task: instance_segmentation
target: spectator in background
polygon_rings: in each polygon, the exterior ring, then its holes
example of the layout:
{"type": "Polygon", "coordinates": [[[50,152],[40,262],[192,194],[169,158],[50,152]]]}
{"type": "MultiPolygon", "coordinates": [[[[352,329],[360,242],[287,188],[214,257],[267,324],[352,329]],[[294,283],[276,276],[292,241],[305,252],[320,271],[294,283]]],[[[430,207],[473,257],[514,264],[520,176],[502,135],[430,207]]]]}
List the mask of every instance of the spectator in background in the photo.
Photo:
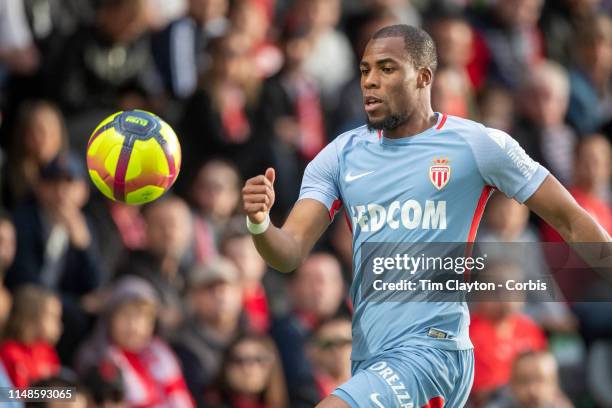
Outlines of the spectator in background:
{"type": "Polygon", "coordinates": [[[66,131],[62,115],[58,108],[51,102],[40,100],[26,101],[20,106],[17,115],[14,134],[12,135],[10,155],[3,170],[7,175],[4,181],[8,184],[4,186],[6,205],[13,207],[32,198],[33,192],[38,180],[41,167],[45,166],[61,152],[66,150],[68,144],[66,131]]]}
{"type": "Polygon", "coordinates": [[[563,0],[561,1],[545,1],[540,25],[543,31],[545,44],[546,53],[549,58],[558,62],[566,66],[571,64],[573,55],[572,54],[576,44],[576,35],[582,25],[590,24],[594,16],[601,12],[601,0],[563,0]]]}
{"type": "Polygon", "coordinates": [[[125,399],[125,391],[124,380],[118,367],[109,362],[92,367],[79,377],[83,385],[90,392],[90,404],[98,408],[129,408],[125,399]]]}
{"type": "Polygon", "coordinates": [[[471,63],[472,78],[486,77],[490,81],[510,89],[515,89],[521,84],[524,74],[543,57],[542,35],[537,26],[541,11],[543,0],[506,0],[494,2],[488,12],[475,21],[476,36],[475,51],[476,60],[471,63]]]}
{"type": "Polygon", "coordinates": [[[190,99],[187,104],[182,124],[185,136],[182,142],[184,146],[186,173],[191,176],[199,169],[203,162],[220,155],[235,163],[243,173],[252,171],[253,163],[258,163],[258,156],[265,155],[265,147],[260,145],[255,131],[256,125],[256,104],[259,99],[261,80],[253,68],[253,61],[248,48],[236,45],[236,35],[232,32],[226,36],[211,41],[209,48],[211,55],[210,69],[202,76],[201,86],[190,99]]]}
{"type": "MultiPolygon", "coordinates": [[[[522,313],[523,302],[518,300],[522,294],[515,293],[511,301],[503,299],[484,299],[472,305],[471,314],[470,337],[474,346],[475,368],[475,375],[471,393],[471,400],[476,407],[482,406],[498,388],[507,384],[510,378],[512,365],[516,357],[523,352],[534,350],[544,350],[547,346],[547,340],[541,328],[528,317],[522,313]]],[[[513,279],[521,281],[524,272],[513,262],[488,260],[486,272],[487,282],[505,285],[506,280],[513,279]]]]}
{"type": "Polygon", "coordinates": [[[610,142],[602,134],[595,134],[584,137],[575,148],[573,186],[570,191],[579,204],[595,217],[600,224],[610,233],[612,233],[612,211],[611,207],[612,197],[611,184],[612,150],[610,142]]]}
{"type": "Polygon", "coordinates": [[[229,161],[220,159],[213,159],[205,164],[199,169],[191,187],[190,193],[194,217],[194,222],[196,257],[197,262],[205,262],[212,256],[216,254],[220,239],[232,216],[237,210],[240,198],[241,177],[235,165],[229,161]]]}
{"type": "Polygon", "coordinates": [[[62,306],[58,297],[48,290],[32,285],[24,285],[17,290],[0,347],[0,358],[11,380],[15,387],[25,388],[37,381],[57,374],[60,370],[60,361],[54,347],[61,335],[62,331],[61,317],[62,313],[62,306]]]}
{"type": "MultiPolygon", "coordinates": [[[[478,235],[478,240],[484,242],[528,242],[532,243],[538,241],[537,232],[528,224],[529,214],[529,210],[527,206],[523,205],[499,192],[495,192],[487,203],[482,228],[478,235]]],[[[532,264],[529,268],[522,268],[527,271],[534,269],[532,264]]]]}
{"type": "MultiPolygon", "coordinates": [[[[573,185],[568,189],[580,206],[586,209],[608,233],[612,233],[612,213],[610,187],[612,156],[610,143],[603,135],[594,134],[584,137],[576,146],[573,160],[574,168],[573,185]]],[[[561,236],[550,226],[542,224],[542,240],[549,242],[557,242],[562,241],[561,236]]]]}
{"type": "Polygon", "coordinates": [[[514,123],[514,104],[513,95],[507,90],[501,87],[493,86],[488,86],[483,88],[477,96],[478,110],[481,122],[488,127],[495,128],[511,134],[514,123]]]}
{"type": "Polygon", "coordinates": [[[156,289],[161,306],[159,313],[159,322],[163,334],[167,334],[179,326],[183,318],[184,305],[180,295],[185,287],[184,282],[187,272],[192,264],[189,254],[193,228],[191,215],[188,207],[184,201],[176,196],[167,195],[162,198],[145,206],[142,212],[146,227],[146,241],[144,249],[126,252],[124,259],[120,263],[116,273],[117,276],[130,275],[136,275],[146,280],[156,289]]]}
{"type": "Polygon", "coordinates": [[[300,400],[294,400],[292,408],[305,407],[311,407],[329,395],[341,384],[348,380],[351,376],[351,365],[350,356],[352,348],[351,327],[351,320],[345,317],[339,317],[323,321],[313,332],[308,342],[307,355],[313,367],[314,378],[316,387],[297,391],[300,395],[300,400]]]}
{"type": "Polygon", "coordinates": [[[239,273],[239,281],[242,287],[243,308],[248,321],[250,331],[263,334],[268,332],[271,322],[270,307],[266,290],[263,284],[263,279],[267,269],[267,265],[265,261],[259,254],[253,242],[251,235],[246,228],[243,217],[237,217],[225,233],[220,245],[220,253],[235,264],[239,273]]]}
{"type": "Polygon", "coordinates": [[[12,265],[15,257],[16,249],[16,232],[15,227],[10,217],[1,210],[0,211],[0,279],[4,279],[6,272],[12,265]]]}
{"type": "Polygon", "coordinates": [[[242,336],[236,339],[226,351],[220,371],[217,387],[207,390],[204,399],[204,406],[214,408],[238,408],[242,407],[257,408],[281,408],[288,407],[287,392],[284,381],[282,369],[276,348],[270,338],[263,336],[250,334],[242,336]]]}
{"type": "Polygon", "coordinates": [[[569,107],[567,114],[567,121],[581,134],[597,132],[601,126],[612,118],[612,97],[610,93],[610,84],[612,72],[612,23],[608,15],[598,15],[582,25],[575,38],[574,64],[569,73],[571,87],[569,107]]]}
{"type": "Polygon", "coordinates": [[[62,301],[63,313],[64,333],[58,345],[58,352],[64,361],[69,361],[74,348],[89,326],[89,320],[81,306],[81,302],[85,295],[97,289],[107,274],[101,269],[97,248],[97,240],[82,208],[87,200],[89,192],[84,165],[77,156],[71,153],[58,156],[41,169],[38,183],[35,189],[36,201],[24,204],[14,210],[13,219],[17,232],[17,248],[15,261],[6,276],[6,284],[9,289],[13,290],[22,284],[31,283],[46,287],[58,293],[62,301]]]}
{"type": "Polygon", "coordinates": [[[155,31],[162,29],[186,14],[189,7],[188,0],[146,0],[147,6],[147,17],[148,25],[155,31]]]}
{"type": "Polygon", "coordinates": [[[478,235],[478,240],[484,242],[537,242],[537,232],[528,224],[529,212],[528,207],[506,196],[500,192],[494,192],[488,203],[484,215],[484,224],[478,235]]]}
{"type": "Polygon", "coordinates": [[[276,45],[271,42],[268,37],[271,27],[273,9],[275,0],[236,0],[231,3],[230,12],[231,35],[234,46],[243,51],[247,52],[252,62],[250,68],[253,74],[258,78],[267,78],[277,73],[281,67],[283,62],[282,54],[276,45]]]}
{"type": "Polygon", "coordinates": [[[435,111],[465,118],[474,117],[469,85],[467,77],[458,70],[452,67],[440,67],[436,72],[435,79],[432,85],[431,98],[433,107],[435,111]]]}
{"type": "Polygon", "coordinates": [[[519,97],[519,118],[512,133],[514,137],[532,158],[545,166],[564,184],[568,185],[571,179],[572,169],[572,153],[577,139],[573,130],[563,122],[567,111],[569,92],[569,85],[566,72],[560,65],[551,61],[543,61],[532,67],[526,75],[519,97]]]}
{"type": "Polygon", "coordinates": [[[77,357],[77,370],[84,375],[92,366],[111,370],[118,369],[123,380],[126,401],[129,406],[147,407],[162,406],[181,408],[192,408],[194,404],[190,396],[178,362],[175,355],[167,344],[154,333],[160,305],[154,289],[148,282],[140,278],[131,276],[122,278],[115,283],[98,325],[93,334],[80,350],[77,357]]]}
{"type": "Polygon", "coordinates": [[[472,29],[468,22],[459,14],[441,14],[443,15],[434,17],[427,30],[436,44],[438,56],[438,63],[440,67],[450,67],[457,71],[458,74],[465,77],[462,82],[467,82],[470,94],[480,85],[476,83],[477,79],[470,76],[471,72],[468,71],[469,64],[474,58],[474,37],[472,29]]]}
{"type": "Polygon", "coordinates": [[[321,91],[321,98],[325,111],[331,111],[336,108],[338,101],[338,92],[351,78],[355,70],[355,63],[350,44],[345,34],[337,29],[340,17],[340,0],[299,0],[296,10],[304,18],[302,22],[309,32],[313,46],[305,62],[305,69],[312,78],[316,80],[321,91]],[[321,61],[334,61],[334,64],[321,64],[321,61]]]}
{"type": "Polygon", "coordinates": [[[472,118],[476,116],[474,110],[473,91],[476,86],[469,74],[468,65],[473,58],[473,35],[472,30],[468,23],[460,15],[447,14],[435,18],[428,28],[437,47],[439,67],[436,72],[432,90],[432,105],[436,111],[443,112],[448,114],[465,118],[472,118]]]}
{"type": "Polygon", "coordinates": [[[559,376],[557,363],[553,355],[547,351],[530,351],[518,355],[513,363],[509,386],[503,389],[485,408],[570,408],[574,406],[564,394],[559,385],[559,376]]]}
{"type": "Polygon", "coordinates": [[[9,267],[13,264],[16,251],[16,231],[11,219],[0,211],[0,332],[2,332],[9,314],[12,300],[11,295],[4,285],[4,278],[9,267]]]}
{"type": "Polygon", "coordinates": [[[3,79],[5,72],[3,72],[3,65],[11,72],[22,75],[30,75],[38,68],[39,60],[39,54],[33,42],[32,35],[24,11],[24,7],[23,0],[14,0],[10,1],[3,1],[0,5],[0,90],[2,87],[3,79]]]}
{"type": "MultiPolygon", "coordinates": [[[[144,0],[100,0],[96,11],[95,24],[82,27],[73,34],[66,42],[56,68],[52,70],[47,82],[51,87],[51,93],[60,103],[63,109],[71,114],[82,114],[94,109],[100,116],[105,112],[110,113],[120,107],[126,108],[121,99],[131,95],[151,95],[159,92],[159,79],[155,71],[150,48],[150,42],[146,32],[146,5],[144,0]]],[[[145,101],[140,99],[139,106],[143,106],[145,101]]],[[[93,128],[94,122],[88,128],[93,128]]]]}
{"type": "Polygon", "coordinates": [[[421,16],[411,0],[365,0],[364,2],[366,7],[375,10],[384,10],[392,13],[398,21],[398,24],[406,24],[418,27],[421,25],[421,16]]]}
{"type": "Polygon", "coordinates": [[[54,0],[24,0],[25,11],[34,42],[40,54],[40,70],[34,81],[30,80],[30,86],[41,86],[40,74],[52,69],[67,37],[71,35],[80,25],[93,19],[93,1],[67,0],[60,1],[54,0]]]}
{"type": "Polygon", "coordinates": [[[220,370],[223,354],[230,344],[246,330],[246,323],[242,317],[242,299],[238,271],[233,263],[223,258],[210,259],[206,265],[198,265],[191,270],[188,281],[187,293],[191,314],[184,324],[176,333],[174,337],[173,346],[179,358],[188,386],[198,405],[201,406],[205,388],[213,383],[220,370]]]}
{"type": "Polygon", "coordinates": [[[189,98],[196,90],[199,76],[204,73],[207,64],[214,63],[207,54],[206,49],[211,39],[219,37],[226,33],[229,23],[227,16],[229,9],[229,0],[187,0],[187,14],[169,24],[160,32],[154,36],[152,49],[155,55],[156,64],[162,76],[165,87],[169,94],[179,99],[189,98]]]}
{"type": "Polygon", "coordinates": [[[145,246],[146,240],[145,231],[146,229],[144,219],[141,213],[141,206],[131,205],[116,201],[110,200],[100,192],[95,189],[85,209],[91,219],[93,227],[98,238],[100,256],[103,269],[109,271],[116,271],[124,251],[142,250],[145,246]]]}
{"type": "Polygon", "coordinates": [[[280,41],[285,59],[285,63],[280,73],[265,81],[262,88],[257,116],[260,121],[260,133],[273,135],[270,147],[273,158],[272,166],[276,169],[277,178],[276,211],[274,215],[283,216],[293,205],[298,193],[303,168],[323,147],[327,141],[323,112],[321,107],[320,92],[315,80],[306,72],[305,63],[312,50],[312,40],[308,35],[307,29],[303,27],[286,27],[283,31],[280,41]]]}
{"type": "Polygon", "coordinates": [[[274,321],[270,332],[279,349],[292,402],[301,398],[299,394],[294,394],[299,390],[315,386],[313,367],[306,357],[307,341],[315,327],[321,322],[335,315],[338,311],[345,294],[340,264],[332,255],[325,253],[312,253],[290,278],[288,289],[292,310],[287,315],[278,317],[274,321]]]}
{"type": "Polygon", "coordinates": [[[563,301],[563,294],[552,277],[538,233],[529,223],[529,210],[527,206],[523,205],[499,192],[495,192],[488,202],[484,216],[484,221],[477,238],[480,245],[480,250],[490,257],[514,260],[524,273],[526,279],[546,281],[550,285],[549,290],[544,293],[527,292],[526,297],[525,312],[544,329],[551,332],[574,332],[576,328],[576,322],[568,307],[563,301]]]}

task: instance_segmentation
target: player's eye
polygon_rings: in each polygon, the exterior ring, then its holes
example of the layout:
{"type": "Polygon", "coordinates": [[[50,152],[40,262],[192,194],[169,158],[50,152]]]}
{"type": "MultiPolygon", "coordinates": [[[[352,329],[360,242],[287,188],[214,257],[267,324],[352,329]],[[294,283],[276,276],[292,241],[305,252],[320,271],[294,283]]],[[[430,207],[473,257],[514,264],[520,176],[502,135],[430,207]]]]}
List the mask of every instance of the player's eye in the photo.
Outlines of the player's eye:
{"type": "Polygon", "coordinates": [[[389,74],[393,72],[394,72],[395,69],[391,67],[383,67],[382,70],[385,74],[389,74]]]}
{"type": "Polygon", "coordinates": [[[369,69],[362,68],[360,71],[361,71],[361,75],[364,76],[362,75],[367,75],[369,73],[369,69]]]}

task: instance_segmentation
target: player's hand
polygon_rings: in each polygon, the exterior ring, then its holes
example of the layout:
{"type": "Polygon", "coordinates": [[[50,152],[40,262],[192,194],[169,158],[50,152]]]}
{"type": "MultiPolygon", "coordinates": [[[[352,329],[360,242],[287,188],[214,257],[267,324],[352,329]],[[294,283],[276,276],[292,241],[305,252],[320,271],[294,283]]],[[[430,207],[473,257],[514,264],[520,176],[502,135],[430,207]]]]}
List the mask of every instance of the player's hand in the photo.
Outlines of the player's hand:
{"type": "Polygon", "coordinates": [[[242,190],[242,195],[244,210],[252,223],[263,223],[268,213],[274,204],[275,196],[274,188],[275,172],[274,168],[268,168],[264,175],[260,175],[247,180],[242,190]]]}

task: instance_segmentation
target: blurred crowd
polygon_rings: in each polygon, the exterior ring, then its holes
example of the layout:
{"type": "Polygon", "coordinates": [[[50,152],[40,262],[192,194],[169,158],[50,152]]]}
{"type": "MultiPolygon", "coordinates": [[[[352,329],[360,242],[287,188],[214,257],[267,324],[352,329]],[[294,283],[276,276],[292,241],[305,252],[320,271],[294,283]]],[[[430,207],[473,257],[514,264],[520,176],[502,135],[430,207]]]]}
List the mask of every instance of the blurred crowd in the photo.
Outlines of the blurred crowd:
{"type": "MultiPolygon", "coordinates": [[[[431,91],[434,110],[472,119],[511,133],[532,157],[547,167],[611,234],[612,33],[611,0],[0,0],[0,386],[79,386],[74,407],[311,407],[350,377],[351,307],[347,293],[351,280],[351,234],[342,216],[338,216],[315,250],[298,270],[286,276],[268,268],[254,247],[241,214],[240,190],[244,181],[271,166],[276,169],[276,203],[270,215],[279,225],[296,200],[304,167],[334,136],[365,123],[358,64],[369,37],[382,26],[401,23],[424,27],[437,43],[440,65],[431,91]],[[102,119],[116,111],[136,108],[156,112],[174,127],[182,144],[183,165],[173,192],[141,208],[109,201],[91,186],[83,161],[89,134],[102,119]]],[[[525,302],[480,302],[472,306],[471,336],[475,345],[476,375],[470,405],[476,408],[612,407],[612,303],[525,302]]],[[[496,192],[490,201],[477,239],[486,242],[528,242],[532,250],[561,238],[525,208],[496,192]]],[[[543,256],[500,260],[488,266],[501,276],[546,276],[547,260],[543,256]]],[[[609,286],[575,275],[569,286],[581,288],[593,283],[612,300],[609,286]]]]}

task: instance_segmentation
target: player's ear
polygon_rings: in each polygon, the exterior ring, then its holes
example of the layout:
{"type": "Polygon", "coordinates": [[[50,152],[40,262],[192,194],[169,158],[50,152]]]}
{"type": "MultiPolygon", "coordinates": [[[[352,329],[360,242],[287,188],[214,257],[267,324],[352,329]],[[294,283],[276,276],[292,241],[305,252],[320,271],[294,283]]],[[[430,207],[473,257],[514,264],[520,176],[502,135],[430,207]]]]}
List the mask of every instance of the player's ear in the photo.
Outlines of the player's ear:
{"type": "Polygon", "coordinates": [[[433,73],[431,69],[426,67],[422,67],[424,68],[419,68],[417,76],[417,86],[420,88],[424,88],[431,84],[433,79],[433,73]]]}

